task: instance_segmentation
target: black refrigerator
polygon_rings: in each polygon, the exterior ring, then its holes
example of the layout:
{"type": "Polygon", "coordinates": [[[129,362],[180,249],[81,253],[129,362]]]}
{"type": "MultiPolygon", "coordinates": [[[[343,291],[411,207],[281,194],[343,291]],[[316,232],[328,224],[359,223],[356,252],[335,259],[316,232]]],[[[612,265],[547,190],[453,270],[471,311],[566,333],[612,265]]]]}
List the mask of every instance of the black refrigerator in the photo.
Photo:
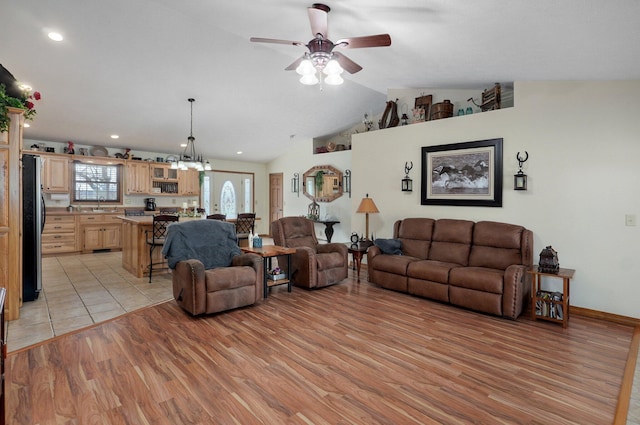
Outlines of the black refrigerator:
{"type": "Polygon", "coordinates": [[[23,223],[23,301],[32,301],[37,299],[42,288],[42,267],[41,236],[45,221],[45,207],[41,183],[41,174],[43,159],[36,155],[24,154],[22,159],[23,164],[22,175],[23,223]]]}

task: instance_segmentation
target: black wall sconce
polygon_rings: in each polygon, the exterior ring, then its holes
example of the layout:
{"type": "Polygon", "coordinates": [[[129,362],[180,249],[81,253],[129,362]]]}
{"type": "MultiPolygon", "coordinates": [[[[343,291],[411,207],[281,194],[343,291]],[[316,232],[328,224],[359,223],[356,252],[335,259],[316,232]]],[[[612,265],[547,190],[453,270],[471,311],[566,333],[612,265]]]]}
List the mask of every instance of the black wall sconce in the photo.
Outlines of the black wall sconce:
{"type": "Polygon", "coordinates": [[[348,169],[346,169],[343,176],[343,192],[344,192],[349,194],[349,198],[351,198],[351,171],[348,169]]]}
{"type": "Polygon", "coordinates": [[[412,180],[409,176],[409,171],[413,168],[413,164],[411,161],[410,164],[406,161],[404,169],[405,169],[405,176],[402,180],[402,191],[405,192],[412,192],[412,180]]]}
{"type": "Polygon", "coordinates": [[[299,198],[299,190],[300,192],[299,184],[300,176],[299,178],[299,173],[294,173],[294,177],[291,180],[291,191],[292,193],[296,193],[298,196],[299,198]]]}
{"type": "Polygon", "coordinates": [[[516,157],[519,163],[519,168],[518,172],[514,176],[514,190],[527,190],[527,175],[523,173],[522,166],[527,161],[529,156],[527,151],[525,151],[525,157],[521,159],[520,152],[517,153],[516,157]]]}

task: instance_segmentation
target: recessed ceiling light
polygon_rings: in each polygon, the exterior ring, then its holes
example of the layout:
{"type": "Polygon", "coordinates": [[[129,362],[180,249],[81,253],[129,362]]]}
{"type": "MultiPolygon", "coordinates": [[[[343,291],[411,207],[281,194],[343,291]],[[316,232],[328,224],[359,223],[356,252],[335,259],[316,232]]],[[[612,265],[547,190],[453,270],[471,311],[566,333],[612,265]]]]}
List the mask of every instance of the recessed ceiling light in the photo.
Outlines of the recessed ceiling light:
{"type": "Polygon", "coordinates": [[[26,128],[30,127],[30,124],[25,122],[24,125],[25,129],[26,128]]]}
{"type": "Polygon", "coordinates": [[[115,134],[114,134],[110,136],[112,139],[118,139],[119,137],[119,135],[115,134]]]}
{"type": "Polygon", "coordinates": [[[61,41],[65,38],[60,33],[52,31],[48,33],[48,36],[51,40],[56,41],[61,41]]]}
{"type": "Polygon", "coordinates": [[[20,83],[19,86],[19,87],[21,90],[30,92],[32,89],[33,88],[29,85],[24,83],[20,83]]]}
{"type": "Polygon", "coordinates": [[[181,142],[180,147],[184,147],[183,148],[187,146],[187,144],[186,143],[182,143],[181,142]]]}
{"type": "Polygon", "coordinates": [[[241,151],[237,151],[238,156],[239,155],[243,154],[243,152],[241,151]]]}

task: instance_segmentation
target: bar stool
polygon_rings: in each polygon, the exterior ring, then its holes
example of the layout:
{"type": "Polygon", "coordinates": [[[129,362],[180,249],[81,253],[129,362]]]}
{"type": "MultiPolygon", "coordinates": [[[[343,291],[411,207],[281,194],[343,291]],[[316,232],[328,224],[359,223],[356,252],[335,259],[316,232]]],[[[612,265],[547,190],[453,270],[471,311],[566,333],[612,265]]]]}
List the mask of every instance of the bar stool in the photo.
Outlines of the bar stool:
{"type": "Polygon", "coordinates": [[[179,217],[175,215],[158,215],[153,217],[152,232],[147,231],[146,236],[147,237],[146,242],[149,246],[149,283],[152,282],[153,265],[161,265],[165,262],[153,263],[153,253],[155,248],[164,246],[168,226],[173,223],[179,221],[179,217]]]}
{"type": "Polygon", "coordinates": [[[222,221],[226,221],[226,214],[211,214],[206,217],[206,219],[210,219],[222,221]]]}
{"type": "Polygon", "coordinates": [[[237,217],[236,224],[236,232],[240,247],[241,246],[248,246],[248,242],[249,234],[254,234],[255,217],[255,213],[239,213],[237,217]]]}

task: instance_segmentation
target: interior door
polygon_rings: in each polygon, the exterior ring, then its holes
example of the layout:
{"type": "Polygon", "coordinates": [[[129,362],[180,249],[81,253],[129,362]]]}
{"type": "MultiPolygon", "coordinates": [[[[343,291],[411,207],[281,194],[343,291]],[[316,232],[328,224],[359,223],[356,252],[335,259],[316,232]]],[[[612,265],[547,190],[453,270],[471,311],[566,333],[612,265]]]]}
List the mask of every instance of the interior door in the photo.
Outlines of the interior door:
{"type": "Polygon", "coordinates": [[[270,223],[278,219],[283,217],[283,173],[275,173],[269,175],[269,182],[270,198],[269,202],[270,206],[270,210],[269,214],[270,218],[270,223]]]}

